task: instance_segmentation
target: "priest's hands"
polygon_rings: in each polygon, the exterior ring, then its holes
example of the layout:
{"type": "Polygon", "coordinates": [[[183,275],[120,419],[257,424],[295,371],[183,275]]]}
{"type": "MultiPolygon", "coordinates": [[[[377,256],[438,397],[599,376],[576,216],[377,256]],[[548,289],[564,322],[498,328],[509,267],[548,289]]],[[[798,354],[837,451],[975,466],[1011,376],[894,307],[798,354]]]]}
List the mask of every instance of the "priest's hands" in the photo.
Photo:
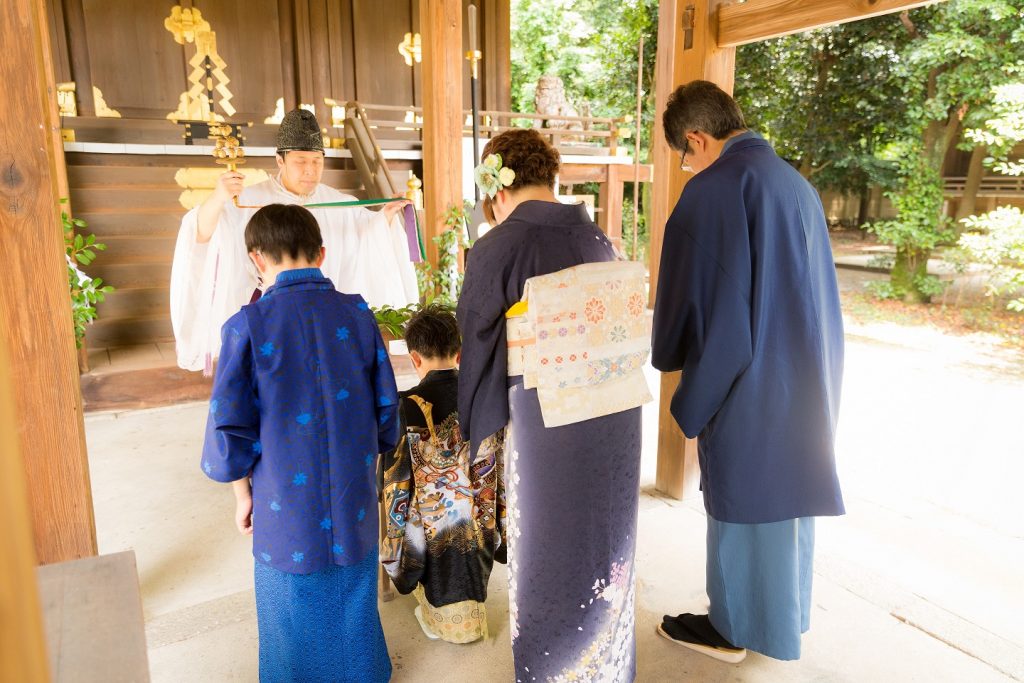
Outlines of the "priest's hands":
{"type": "MultiPolygon", "coordinates": [[[[381,210],[389,223],[393,220],[395,216],[403,210],[406,205],[410,205],[412,202],[404,198],[403,201],[396,201],[385,204],[381,210]]],[[[402,198],[405,196],[399,193],[392,196],[395,198],[402,198]]]]}
{"type": "Polygon", "coordinates": [[[236,171],[228,171],[220,175],[212,195],[199,206],[197,225],[196,242],[202,244],[210,241],[217,227],[222,212],[225,205],[240,194],[244,185],[244,175],[236,171]]]}
{"type": "Polygon", "coordinates": [[[218,178],[217,184],[214,190],[214,197],[222,204],[227,202],[238,196],[244,188],[244,175],[237,171],[227,171],[218,178]]]}

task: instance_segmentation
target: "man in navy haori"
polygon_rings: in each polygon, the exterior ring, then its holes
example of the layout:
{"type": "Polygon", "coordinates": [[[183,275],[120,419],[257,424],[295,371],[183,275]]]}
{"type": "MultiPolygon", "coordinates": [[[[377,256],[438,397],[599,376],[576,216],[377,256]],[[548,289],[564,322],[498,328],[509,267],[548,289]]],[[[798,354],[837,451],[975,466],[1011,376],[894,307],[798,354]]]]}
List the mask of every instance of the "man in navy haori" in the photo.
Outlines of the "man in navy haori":
{"type": "Polygon", "coordinates": [[[360,295],[339,293],[319,269],[325,255],[316,219],[302,206],[271,204],[256,213],[245,228],[246,249],[269,287],[262,298],[229,318],[222,329],[222,349],[213,387],[201,468],[212,480],[232,483],[236,496],[236,523],[241,533],[254,535],[255,585],[260,647],[260,679],[266,681],[388,681],[392,672],[377,607],[378,520],[376,482],[376,456],[395,447],[398,435],[398,397],[393,372],[374,315],[360,295]]]}
{"type": "Polygon", "coordinates": [[[666,226],[654,316],[652,363],[659,371],[683,371],[669,410],[687,437],[697,437],[702,489],[708,518],[706,586],[710,602],[709,615],[666,616],[658,632],[677,643],[725,661],[739,662],[750,649],[781,660],[799,659],[801,635],[809,626],[815,516],[843,515],[844,507],[835,467],[834,440],[841,386],[844,340],[837,283],[824,214],[816,190],[759,136],[748,130],[733,98],[708,81],[694,81],[675,90],[662,117],[666,138],[695,176],[688,182],[666,226]]]}

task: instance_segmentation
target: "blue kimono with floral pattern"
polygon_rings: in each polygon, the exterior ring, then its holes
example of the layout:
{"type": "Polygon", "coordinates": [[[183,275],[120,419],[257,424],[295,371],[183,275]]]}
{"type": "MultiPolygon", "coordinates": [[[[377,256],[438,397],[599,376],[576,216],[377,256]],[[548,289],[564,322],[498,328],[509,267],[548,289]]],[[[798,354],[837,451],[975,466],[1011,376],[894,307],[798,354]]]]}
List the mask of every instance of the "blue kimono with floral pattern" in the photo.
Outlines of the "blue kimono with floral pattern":
{"type": "Polygon", "coordinates": [[[394,449],[398,439],[397,392],[393,372],[372,311],[360,296],[339,293],[317,268],[282,272],[262,298],[231,317],[222,328],[222,348],[214,382],[202,462],[203,471],[215,481],[228,482],[253,476],[253,551],[257,562],[289,574],[310,574],[334,565],[353,566],[378,546],[376,454],[394,449]]]}

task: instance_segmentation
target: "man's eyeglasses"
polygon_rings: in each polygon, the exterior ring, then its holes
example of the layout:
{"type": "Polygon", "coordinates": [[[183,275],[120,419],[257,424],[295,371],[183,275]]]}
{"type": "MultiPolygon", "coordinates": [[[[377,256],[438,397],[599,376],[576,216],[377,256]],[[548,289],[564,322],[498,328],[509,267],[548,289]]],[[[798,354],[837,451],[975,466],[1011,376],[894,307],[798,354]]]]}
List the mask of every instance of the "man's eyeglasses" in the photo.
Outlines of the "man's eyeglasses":
{"type": "Polygon", "coordinates": [[[686,158],[692,151],[689,144],[689,140],[685,136],[685,132],[683,137],[684,146],[681,151],[681,158],[680,169],[685,171],[689,171],[691,166],[686,162],[686,158]]]}
{"type": "Polygon", "coordinates": [[[690,167],[686,160],[687,154],[688,156],[691,152],[688,140],[684,139],[684,146],[681,152],[681,158],[680,169],[685,171],[689,171],[690,167]]]}

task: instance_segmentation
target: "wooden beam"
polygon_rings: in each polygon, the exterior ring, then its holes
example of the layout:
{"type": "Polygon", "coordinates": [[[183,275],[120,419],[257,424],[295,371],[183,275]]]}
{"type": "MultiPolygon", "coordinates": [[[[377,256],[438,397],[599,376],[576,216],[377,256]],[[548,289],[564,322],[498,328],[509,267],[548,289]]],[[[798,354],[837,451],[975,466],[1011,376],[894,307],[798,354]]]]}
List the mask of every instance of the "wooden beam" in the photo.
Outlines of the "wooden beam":
{"type": "Polygon", "coordinates": [[[0,65],[0,82],[7,83],[8,95],[0,100],[0,231],[5,241],[5,289],[0,301],[0,333],[10,355],[10,381],[17,390],[15,397],[15,434],[25,468],[37,559],[44,564],[96,554],[96,542],[77,363],[69,301],[67,271],[58,205],[57,178],[62,157],[56,132],[59,127],[48,34],[42,0],[6,0],[0,4],[0,42],[5,48],[0,65]]]}
{"type": "Polygon", "coordinates": [[[732,47],[823,27],[867,18],[937,3],[942,0],[817,0],[810,2],[803,0],[749,0],[743,3],[724,6],[718,10],[717,31],[717,42],[720,47],[732,47]]]}
{"type": "MultiPolygon", "coordinates": [[[[664,112],[670,94],[678,86],[696,79],[711,80],[731,94],[733,88],[735,55],[734,48],[720,48],[715,44],[713,14],[720,4],[720,0],[695,0],[689,3],[678,0],[662,0],[659,5],[658,49],[656,59],[656,112],[664,112]],[[684,23],[692,25],[692,29],[684,30],[684,23]]],[[[671,397],[679,381],[678,372],[661,375],[656,489],[679,499],[696,492],[699,481],[696,441],[685,438],[669,411],[671,397]]],[[[650,233],[650,298],[653,305],[656,292],[665,225],[690,175],[680,169],[680,156],[668,146],[660,120],[656,121],[652,151],[654,167],[652,217],[650,233]]]]}
{"type": "Polygon", "coordinates": [[[463,91],[462,4],[461,0],[420,0],[419,8],[421,34],[423,81],[423,188],[425,209],[424,234],[428,261],[436,266],[438,257],[437,246],[432,239],[444,231],[443,216],[449,204],[462,204],[462,95],[463,91]]]}

